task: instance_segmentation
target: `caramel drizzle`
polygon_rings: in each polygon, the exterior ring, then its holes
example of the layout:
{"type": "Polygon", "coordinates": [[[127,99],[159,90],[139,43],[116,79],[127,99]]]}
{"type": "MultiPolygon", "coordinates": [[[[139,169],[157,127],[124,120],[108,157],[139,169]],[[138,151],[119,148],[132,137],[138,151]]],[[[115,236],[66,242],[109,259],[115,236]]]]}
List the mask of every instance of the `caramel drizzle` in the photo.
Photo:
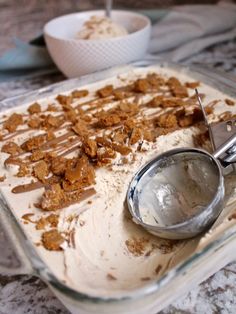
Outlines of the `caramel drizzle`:
{"type": "Polygon", "coordinates": [[[46,186],[48,184],[43,183],[39,181],[36,182],[15,186],[12,190],[13,193],[16,194],[28,192],[41,188],[46,186]]]}
{"type": "Polygon", "coordinates": [[[59,157],[63,157],[70,154],[71,153],[75,152],[80,146],[81,145],[77,145],[77,146],[71,148],[58,155],[59,157]]]}
{"type": "MultiPolygon", "coordinates": [[[[48,151],[58,153],[58,156],[65,156],[75,151],[80,147],[81,141],[80,137],[73,132],[69,130],[68,132],[53,139],[39,146],[39,149],[43,151],[48,151]],[[72,141],[66,141],[67,139],[72,137],[75,139],[72,141]],[[75,146],[74,144],[79,144],[75,146]]],[[[155,111],[144,116],[147,121],[153,122],[153,117],[158,118],[161,114],[175,112],[181,107],[175,108],[165,108],[165,109],[157,107],[158,108],[147,108],[155,111]]],[[[16,160],[16,158],[24,156],[30,152],[22,152],[6,159],[4,164],[7,165],[11,164],[20,165],[21,161],[16,160]]],[[[146,107],[147,103],[142,105],[142,107],[136,118],[138,123],[137,126],[140,126],[142,123],[143,115],[144,108],[146,107]]],[[[95,136],[102,132],[101,130],[97,130],[91,126],[91,130],[95,136]]],[[[110,131],[119,130],[122,123],[110,128],[110,131]]],[[[27,165],[36,163],[31,161],[29,161],[27,165]]],[[[149,127],[149,130],[154,130],[154,127],[149,127]]]]}
{"type": "MultiPolygon", "coordinates": [[[[48,182],[44,184],[44,183],[38,181],[36,182],[17,186],[12,189],[12,192],[15,194],[23,193],[28,192],[41,188],[49,186],[48,182]]],[[[82,201],[96,194],[96,190],[93,188],[87,188],[89,189],[82,190],[79,199],[79,201],[82,201]]],[[[76,200],[66,201],[63,205],[63,207],[65,207],[69,206],[78,202],[78,199],[74,199],[76,200]]],[[[67,194],[72,194],[73,196],[73,192],[64,192],[67,194]]]]}
{"type": "Polygon", "coordinates": [[[28,192],[44,187],[51,186],[49,185],[53,183],[57,183],[59,182],[59,178],[56,176],[52,175],[51,177],[47,179],[44,183],[40,181],[37,181],[26,184],[15,186],[12,190],[13,193],[16,194],[28,192]]]}
{"type": "Polygon", "coordinates": [[[27,129],[19,130],[9,135],[8,134],[4,136],[3,137],[3,141],[7,141],[16,137],[22,134],[26,133],[30,131],[34,131],[33,130],[29,128],[25,128],[27,129]]]}
{"type": "Polygon", "coordinates": [[[220,101],[221,100],[214,100],[210,102],[206,107],[210,108],[214,108],[220,101]]]}

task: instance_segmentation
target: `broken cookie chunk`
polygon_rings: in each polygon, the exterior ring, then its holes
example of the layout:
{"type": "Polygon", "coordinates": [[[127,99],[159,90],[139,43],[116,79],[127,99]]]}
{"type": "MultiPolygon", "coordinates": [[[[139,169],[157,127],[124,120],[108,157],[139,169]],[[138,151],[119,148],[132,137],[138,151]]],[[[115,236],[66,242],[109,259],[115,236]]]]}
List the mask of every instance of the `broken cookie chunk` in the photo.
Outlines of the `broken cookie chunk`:
{"type": "Polygon", "coordinates": [[[52,229],[52,230],[44,232],[42,235],[42,243],[45,249],[52,251],[58,251],[62,250],[61,246],[64,241],[64,239],[61,234],[57,229],[52,229]]]}

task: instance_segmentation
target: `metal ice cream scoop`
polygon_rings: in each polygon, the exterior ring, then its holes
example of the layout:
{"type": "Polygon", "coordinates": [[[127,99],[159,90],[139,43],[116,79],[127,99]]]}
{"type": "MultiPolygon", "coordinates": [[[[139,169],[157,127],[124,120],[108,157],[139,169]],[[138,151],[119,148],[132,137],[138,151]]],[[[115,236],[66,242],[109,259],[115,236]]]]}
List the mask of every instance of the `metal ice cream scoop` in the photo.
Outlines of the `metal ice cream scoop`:
{"type": "Polygon", "coordinates": [[[225,169],[236,160],[236,120],[230,120],[215,124],[209,124],[197,90],[196,91],[198,100],[203,112],[205,123],[208,128],[212,145],[215,152],[211,154],[203,150],[194,148],[181,148],[168,151],[158,156],[147,164],[136,173],[128,189],[127,196],[127,201],[129,209],[134,221],[142,226],[150,232],[160,237],[170,239],[181,239],[190,238],[204,231],[216,220],[223,208],[225,195],[224,182],[224,177],[225,169]]]}

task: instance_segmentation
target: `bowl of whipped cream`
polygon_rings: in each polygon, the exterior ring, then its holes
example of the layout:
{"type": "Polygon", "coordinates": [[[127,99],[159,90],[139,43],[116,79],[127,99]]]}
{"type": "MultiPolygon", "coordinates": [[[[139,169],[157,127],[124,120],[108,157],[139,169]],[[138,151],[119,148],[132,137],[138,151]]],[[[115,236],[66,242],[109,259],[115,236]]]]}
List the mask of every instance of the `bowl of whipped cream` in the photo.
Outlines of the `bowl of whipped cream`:
{"type": "Polygon", "coordinates": [[[105,17],[104,10],[96,10],[70,14],[56,18],[47,23],[44,28],[44,35],[49,53],[57,66],[67,77],[72,78],[98,71],[111,67],[125,64],[142,59],[145,55],[148,48],[150,37],[151,24],[149,19],[145,15],[127,11],[113,10],[110,18],[105,17]]]}

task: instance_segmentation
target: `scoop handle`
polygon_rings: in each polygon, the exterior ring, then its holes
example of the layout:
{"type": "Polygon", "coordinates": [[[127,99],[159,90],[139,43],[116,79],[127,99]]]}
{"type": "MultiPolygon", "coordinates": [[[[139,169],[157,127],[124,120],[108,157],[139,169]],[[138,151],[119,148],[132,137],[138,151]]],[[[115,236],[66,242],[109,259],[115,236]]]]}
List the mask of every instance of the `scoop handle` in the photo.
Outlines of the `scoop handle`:
{"type": "MultiPolygon", "coordinates": [[[[227,152],[230,148],[236,144],[236,134],[235,134],[231,136],[227,141],[217,148],[217,149],[213,154],[214,157],[218,159],[219,158],[225,153],[227,153],[227,152]]],[[[231,157],[235,154],[228,153],[228,155],[224,158],[223,159],[224,162],[229,162],[234,159],[231,157]]]]}

